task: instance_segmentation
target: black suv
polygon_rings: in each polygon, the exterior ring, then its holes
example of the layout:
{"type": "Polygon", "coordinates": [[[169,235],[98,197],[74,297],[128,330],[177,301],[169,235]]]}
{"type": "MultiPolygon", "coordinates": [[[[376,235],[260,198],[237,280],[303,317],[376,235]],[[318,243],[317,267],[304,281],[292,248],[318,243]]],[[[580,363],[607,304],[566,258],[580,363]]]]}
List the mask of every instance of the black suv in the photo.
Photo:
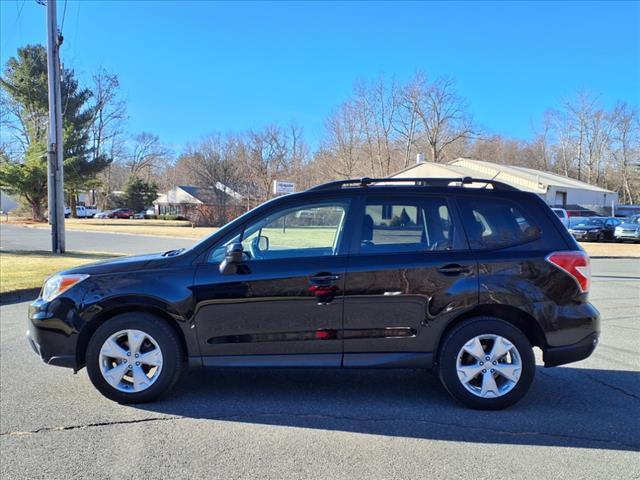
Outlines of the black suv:
{"type": "Polygon", "coordinates": [[[470,407],[495,410],[514,404],[527,392],[536,372],[533,345],[543,350],[545,367],[586,359],[594,349],[600,332],[599,313],[587,300],[590,279],[589,259],[541,198],[495,181],[471,179],[366,179],[334,182],[272,200],[239,217],[190,249],[119,259],[71,269],[47,279],[39,298],[30,306],[28,340],[45,363],[79,369],[86,365],[91,382],[107,397],[122,403],[149,402],[174,386],[185,366],[256,367],[434,368],[449,394],[470,407]]]}

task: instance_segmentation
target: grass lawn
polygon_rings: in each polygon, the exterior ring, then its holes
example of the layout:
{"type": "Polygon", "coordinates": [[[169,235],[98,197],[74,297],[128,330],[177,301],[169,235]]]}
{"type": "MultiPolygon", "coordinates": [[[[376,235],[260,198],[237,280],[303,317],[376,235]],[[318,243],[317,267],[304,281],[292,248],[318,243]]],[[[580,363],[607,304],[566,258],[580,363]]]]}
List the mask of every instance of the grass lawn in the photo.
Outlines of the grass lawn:
{"type": "Polygon", "coordinates": [[[87,252],[69,252],[63,255],[57,255],[44,251],[0,251],[0,294],[30,289],[40,288],[47,277],[59,271],[83,264],[120,256],[116,254],[87,252]]]}

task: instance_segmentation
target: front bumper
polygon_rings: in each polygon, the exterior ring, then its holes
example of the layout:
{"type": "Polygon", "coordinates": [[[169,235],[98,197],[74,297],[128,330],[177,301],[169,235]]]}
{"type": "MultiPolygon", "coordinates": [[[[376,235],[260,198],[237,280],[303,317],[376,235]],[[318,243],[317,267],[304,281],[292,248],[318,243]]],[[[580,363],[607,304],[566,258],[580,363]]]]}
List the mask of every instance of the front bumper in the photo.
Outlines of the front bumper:
{"type": "Polygon", "coordinates": [[[617,240],[625,240],[640,241],[640,234],[633,232],[616,232],[613,237],[617,240]]]}
{"type": "Polygon", "coordinates": [[[26,335],[27,342],[36,354],[47,364],[71,368],[77,371],[80,367],[77,362],[76,350],[78,338],[78,328],[82,321],[77,315],[74,302],[67,298],[57,298],[50,302],[46,302],[39,298],[29,306],[29,315],[26,335]]]}
{"type": "Polygon", "coordinates": [[[595,240],[597,239],[600,232],[596,231],[570,231],[570,232],[576,240],[584,240],[588,241],[591,240],[595,240]]]}
{"type": "Polygon", "coordinates": [[[599,338],[599,332],[594,332],[575,344],[558,347],[548,347],[543,354],[543,358],[545,367],[552,367],[582,360],[590,356],[597,346],[599,338]]]}

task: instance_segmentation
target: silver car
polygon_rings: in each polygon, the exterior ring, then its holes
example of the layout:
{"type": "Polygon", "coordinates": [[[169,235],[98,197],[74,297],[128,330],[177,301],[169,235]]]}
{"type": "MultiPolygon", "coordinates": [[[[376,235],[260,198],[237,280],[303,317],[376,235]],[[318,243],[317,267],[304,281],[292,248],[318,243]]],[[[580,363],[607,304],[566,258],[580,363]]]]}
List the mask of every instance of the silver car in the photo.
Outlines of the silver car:
{"type": "Polygon", "coordinates": [[[640,242],[640,215],[634,215],[616,227],[614,232],[614,236],[617,241],[622,241],[629,240],[637,242],[640,242]]]}

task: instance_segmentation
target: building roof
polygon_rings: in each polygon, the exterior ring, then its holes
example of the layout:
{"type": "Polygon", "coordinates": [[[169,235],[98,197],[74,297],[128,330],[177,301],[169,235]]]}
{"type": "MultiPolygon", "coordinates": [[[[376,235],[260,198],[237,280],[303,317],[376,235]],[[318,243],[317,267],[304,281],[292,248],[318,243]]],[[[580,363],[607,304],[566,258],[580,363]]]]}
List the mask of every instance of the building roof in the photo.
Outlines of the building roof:
{"type": "Polygon", "coordinates": [[[243,196],[229,187],[217,181],[216,185],[211,187],[201,187],[182,185],[175,187],[165,194],[159,195],[154,204],[163,204],[165,203],[172,204],[178,203],[211,205],[219,203],[220,199],[220,191],[236,200],[243,200],[243,196]]]}
{"type": "Polygon", "coordinates": [[[471,176],[478,178],[493,179],[507,183],[521,190],[542,194],[546,193],[550,187],[557,187],[586,190],[603,193],[614,193],[609,190],[567,177],[552,173],[519,166],[501,165],[496,163],[466,158],[459,158],[446,164],[438,164],[431,162],[423,162],[403,170],[393,175],[395,177],[433,177],[438,178],[471,176]]]}

